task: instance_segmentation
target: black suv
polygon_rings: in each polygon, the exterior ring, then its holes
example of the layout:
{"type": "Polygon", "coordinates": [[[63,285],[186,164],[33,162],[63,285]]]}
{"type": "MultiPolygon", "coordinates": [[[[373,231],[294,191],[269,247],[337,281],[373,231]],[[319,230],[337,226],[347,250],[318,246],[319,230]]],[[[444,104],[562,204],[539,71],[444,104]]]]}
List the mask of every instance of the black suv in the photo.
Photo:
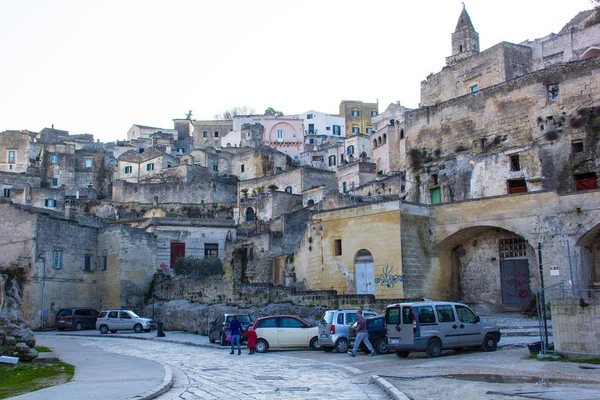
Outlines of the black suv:
{"type": "Polygon", "coordinates": [[[59,310],[55,318],[55,327],[60,331],[67,329],[72,329],[78,331],[82,329],[96,329],[96,320],[99,314],[96,310],[89,308],[65,308],[59,310]]]}
{"type": "MultiPolygon", "coordinates": [[[[215,343],[219,341],[221,345],[225,346],[229,343],[226,339],[227,333],[229,330],[229,325],[234,315],[237,315],[240,322],[242,326],[244,331],[247,331],[249,327],[254,323],[250,315],[244,314],[223,314],[214,321],[210,323],[209,334],[209,339],[210,343],[215,343]]],[[[241,341],[245,341],[247,339],[242,336],[241,341]]]]}

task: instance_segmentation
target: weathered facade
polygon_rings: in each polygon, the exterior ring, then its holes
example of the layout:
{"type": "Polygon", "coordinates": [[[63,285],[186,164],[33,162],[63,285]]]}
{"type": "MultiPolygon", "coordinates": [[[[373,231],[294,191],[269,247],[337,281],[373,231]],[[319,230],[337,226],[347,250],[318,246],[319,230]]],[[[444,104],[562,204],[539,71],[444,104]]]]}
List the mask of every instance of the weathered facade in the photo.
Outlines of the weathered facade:
{"type": "Polygon", "coordinates": [[[378,114],[378,103],[363,103],[362,101],[342,100],[339,106],[339,115],[345,119],[346,137],[349,137],[358,134],[370,134],[372,130],[372,118],[378,114]]]}

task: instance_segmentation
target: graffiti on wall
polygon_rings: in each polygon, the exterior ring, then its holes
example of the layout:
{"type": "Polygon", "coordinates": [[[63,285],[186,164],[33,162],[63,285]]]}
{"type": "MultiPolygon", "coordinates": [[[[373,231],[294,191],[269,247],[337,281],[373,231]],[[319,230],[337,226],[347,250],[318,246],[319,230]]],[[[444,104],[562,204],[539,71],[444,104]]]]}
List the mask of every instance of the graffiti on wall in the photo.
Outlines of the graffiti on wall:
{"type": "Polygon", "coordinates": [[[384,286],[388,288],[394,288],[397,282],[403,282],[403,278],[401,274],[393,274],[393,268],[388,265],[382,269],[381,275],[377,276],[374,281],[376,285],[384,286]]]}

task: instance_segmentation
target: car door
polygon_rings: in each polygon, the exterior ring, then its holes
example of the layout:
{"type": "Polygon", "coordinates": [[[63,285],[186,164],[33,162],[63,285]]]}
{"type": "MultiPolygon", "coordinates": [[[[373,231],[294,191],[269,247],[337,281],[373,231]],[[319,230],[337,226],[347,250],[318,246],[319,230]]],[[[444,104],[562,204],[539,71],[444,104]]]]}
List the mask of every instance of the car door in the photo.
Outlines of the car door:
{"type": "Polygon", "coordinates": [[[269,318],[258,321],[256,331],[257,335],[257,339],[263,339],[267,341],[270,347],[279,347],[278,334],[278,322],[279,318],[269,318]]]}
{"type": "Polygon", "coordinates": [[[472,346],[478,346],[482,344],[482,331],[480,321],[477,315],[467,306],[456,304],[455,307],[460,329],[460,344],[465,347],[472,346]]]}
{"type": "Polygon", "coordinates": [[[120,329],[120,326],[119,311],[109,311],[106,318],[106,323],[108,326],[110,330],[116,330],[120,329]]]}
{"type": "Polygon", "coordinates": [[[124,330],[131,330],[133,329],[134,321],[130,315],[125,311],[120,311],[119,314],[119,325],[120,325],[119,329],[124,330]]]}
{"type": "Polygon", "coordinates": [[[411,305],[399,305],[401,306],[388,307],[386,310],[386,319],[388,343],[391,344],[405,346],[410,346],[414,344],[413,321],[412,309],[411,305]]]}
{"type": "Polygon", "coordinates": [[[439,331],[442,335],[442,344],[444,348],[460,347],[460,345],[462,330],[459,326],[460,324],[456,317],[452,304],[437,304],[435,306],[438,322],[438,327],[439,331]]]}
{"type": "Polygon", "coordinates": [[[284,347],[304,347],[308,346],[309,340],[308,335],[309,331],[302,322],[297,319],[289,317],[283,317],[279,319],[278,336],[279,346],[284,347]]]}

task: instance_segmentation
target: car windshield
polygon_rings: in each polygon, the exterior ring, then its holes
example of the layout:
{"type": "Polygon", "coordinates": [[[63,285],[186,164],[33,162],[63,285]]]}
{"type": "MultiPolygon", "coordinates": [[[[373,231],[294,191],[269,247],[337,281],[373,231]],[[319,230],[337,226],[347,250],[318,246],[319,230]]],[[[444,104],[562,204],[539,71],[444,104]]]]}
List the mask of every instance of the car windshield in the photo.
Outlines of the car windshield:
{"type": "Polygon", "coordinates": [[[71,314],[71,310],[65,309],[64,310],[60,310],[57,315],[58,316],[70,316],[71,314]]]}
{"type": "Polygon", "coordinates": [[[244,324],[248,324],[252,323],[252,321],[249,315],[239,315],[238,318],[239,321],[244,324]]]}
{"type": "Polygon", "coordinates": [[[327,324],[331,324],[333,320],[334,316],[334,311],[326,311],[324,315],[321,320],[321,323],[327,324]]]}

